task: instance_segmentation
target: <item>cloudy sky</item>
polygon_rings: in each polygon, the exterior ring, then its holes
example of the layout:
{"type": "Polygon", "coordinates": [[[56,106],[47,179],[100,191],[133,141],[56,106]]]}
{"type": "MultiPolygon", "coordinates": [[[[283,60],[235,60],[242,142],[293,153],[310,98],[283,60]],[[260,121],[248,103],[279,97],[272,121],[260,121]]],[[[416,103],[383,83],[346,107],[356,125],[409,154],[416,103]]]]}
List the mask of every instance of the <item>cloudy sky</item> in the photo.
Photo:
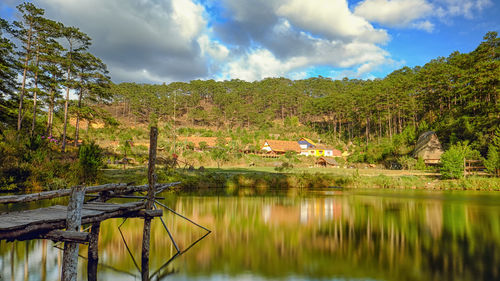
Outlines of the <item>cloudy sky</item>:
{"type": "MultiPolygon", "coordinates": [[[[268,77],[284,77],[299,79],[321,75],[338,79],[345,77],[365,79],[384,76],[405,65],[412,66],[421,65],[438,56],[448,56],[452,51],[470,52],[479,44],[487,31],[500,31],[500,1],[492,0],[366,0],[362,1],[332,0],[39,0],[34,3],[45,10],[47,17],[79,28],[93,38],[91,51],[107,64],[114,82],[149,82],[156,83],[202,79],[224,80],[237,78],[249,81],[259,80],[268,77]]],[[[12,21],[18,17],[15,6],[22,1],[3,0],[0,4],[0,17],[12,21]]]]}

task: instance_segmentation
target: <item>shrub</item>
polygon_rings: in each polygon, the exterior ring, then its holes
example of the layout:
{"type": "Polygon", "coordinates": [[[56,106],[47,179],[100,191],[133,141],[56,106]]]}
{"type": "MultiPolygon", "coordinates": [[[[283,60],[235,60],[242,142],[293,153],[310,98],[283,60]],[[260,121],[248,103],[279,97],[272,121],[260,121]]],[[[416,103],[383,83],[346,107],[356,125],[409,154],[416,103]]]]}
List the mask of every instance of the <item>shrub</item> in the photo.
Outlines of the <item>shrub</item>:
{"type": "Polygon", "coordinates": [[[282,164],[274,168],[276,170],[274,171],[281,172],[288,171],[292,169],[293,169],[293,164],[292,164],[288,162],[282,162],[284,163],[280,163],[282,164]]]}
{"type": "Polygon", "coordinates": [[[93,142],[82,145],[79,151],[79,165],[80,183],[88,183],[92,181],[92,179],[96,180],[98,173],[99,169],[103,164],[103,157],[101,148],[93,142]]]}
{"type": "Polygon", "coordinates": [[[464,174],[464,162],[465,154],[463,150],[458,146],[453,145],[451,148],[441,155],[441,169],[440,169],[442,177],[446,179],[462,178],[464,174]]]}
{"type": "Polygon", "coordinates": [[[488,148],[488,151],[487,158],[484,162],[487,171],[495,175],[498,175],[498,170],[500,170],[500,153],[495,145],[491,144],[490,144],[488,148]]]}
{"type": "Polygon", "coordinates": [[[401,165],[403,169],[407,170],[411,170],[415,168],[417,164],[417,160],[412,157],[406,155],[404,156],[399,157],[398,161],[401,165]]]}

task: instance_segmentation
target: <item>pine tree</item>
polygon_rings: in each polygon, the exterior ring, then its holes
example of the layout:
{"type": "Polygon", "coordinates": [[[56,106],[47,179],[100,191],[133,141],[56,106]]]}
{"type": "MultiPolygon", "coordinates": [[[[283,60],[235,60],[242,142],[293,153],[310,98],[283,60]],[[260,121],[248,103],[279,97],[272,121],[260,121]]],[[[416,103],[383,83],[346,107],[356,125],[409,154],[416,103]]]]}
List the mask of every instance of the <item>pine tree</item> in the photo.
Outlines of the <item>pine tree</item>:
{"type": "Polygon", "coordinates": [[[23,110],[23,106],[27,75],[29,68],[29,64],[32,58],[33,52],[33,42],[36,35],[36,23],[40,17],[44,15],[44,10],[38,8],[31,3],[26,2],[17,6],[18,11],[22,14],[22,21],[13,23],[19,28],[13,33],[23,45],[22,50],[20,53],[20,58],[23,62],[23,73],[21,85],[21,89],[19,93],[19,103],[17,127],[17,131],[21,130],[22,119],[24,115],[23,110]]]}
{"type": "Polygon", "coordinates": [[[14,55],[15,45],[8,39],[4,37],[4,33],[8,33],[12,31],[8,22],[0,18],[0,101],[3,101],[4,97],[7,95],[11,96],[16,85],[15,81],[16,71],[16,64],[14,55]]]}
{"type": "Polygon", "coordinates": [[[63,29],[62,34],[65,39],[68,46],[65,63],[66,71],[66,94],[64,108],[63,138],[62,141],[62,150],[64,153],[66,146],[68,116],[69,96],[70,88],[74,88],[74,81],[71,76],[73,67],[73,58],[76,53],[86,51],[90,45],[90,37],[75,27],[62,27],[63,29]]]}
{"type": "MultiPolygon", "coordinates": [[[[75,140],[74,145],[77,145],[79,137],[79,126],[82,110],[82,100],[86,98],[94,102],[100,100],[109,98],[109,92],[105,90],[109,87],[110,80],[106,66],[100,59],[87,52],[85,53],[76,53],[74,57],[76,69],[76,75],[79,79],[78,84],[78,100],[76,116],[75,140]]],[[[85,118],[89,119],[89,115],[85,118]]]]}

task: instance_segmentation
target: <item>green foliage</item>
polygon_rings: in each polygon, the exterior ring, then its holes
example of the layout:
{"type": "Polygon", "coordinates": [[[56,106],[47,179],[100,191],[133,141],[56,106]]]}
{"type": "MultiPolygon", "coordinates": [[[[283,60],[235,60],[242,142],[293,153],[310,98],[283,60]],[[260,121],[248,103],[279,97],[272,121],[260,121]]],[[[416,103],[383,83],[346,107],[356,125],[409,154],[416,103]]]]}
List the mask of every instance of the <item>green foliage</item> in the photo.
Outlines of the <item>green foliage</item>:
{"type": "Polygon", "coordinates": [[[217,162],[217,167],[220,168],[221,164],[229,160],[229,157],[227,149],[224,145],[220,145],[219,142],[216,147],[211,149],[210,152],[210,158],[217,162]]]}
{"type": "Polygon", "coordinates": [[[282,162],[280,165],[275,167],[275,171],[280,172],[285,172],[290,170],[293,169],[293,164],[292,164],[289,162],[282,162]]]}
{"type": "Polygon", "coordinates": [[[465,151],[460,146],[452,145],[446,152],[441,155],[441,169],[440,169],[442,177],[446,179],[462,178],[464,174],[464,168],[465,151]]]}
{"type": "MultiPolygon", "coordinates": [[[[177,135],[218,136],[218,146],[209,152],[210,158],[216,161],[218,166],[227,161],[240,161],[243,149],[259,149],[259,141],[269,138],[294,140],[301,136],[320,137],[329,144],[356,143],[349,161],[375,163],[388,162],[399,158],[406,168],[415,168],[422,163],[403,156],[411,152],[418,134],[431,129],[436,131],[445,146],[467,140],[476,151],[464,151],[464,158],[479,159],[489,150],[488,167],[495,167],[494,149],[499,150],[499,144],[490,150],[494,129],[500,127],[498,115],[500,68],[499,40],[497,32],[489,32],[475,50],[466,54],[454,53],[445,58],[438,58],[421,67],[404,67],[393,72],[383,79],[367,80],[350,79],[336,80],[319,77],[293,81],[285,78],[268,78],[261,81],[249,82],[240,80],[175,82],[161,85],[126,83],[111,85],[106,68],[100,59],[87,52],[91,39],[76,27],[69,27],[44,18],[44,11],[28,2],[18,6],[21,17],[14,30],[8,22],[0,19],[0,124],[9,128],[17,127],[12,116],[18,114],[21,125],[24,112],[33,116],[34,124],[39,111],[21,107],[29,93],[37,93],[50,114],[56,114],[61,103],[60,89],[75,90],[81,100],[72,104],[70,114],[77,115],[83,120],[103,119],[108,127],[117,125],[117,121],[101,105],[111,100],[115,116],[125,117],[127,121],[142,124],[158,120],[170,124],[167,129],[171,133],[178,123],[193,127],[202,125],[203,128],[177,128],[177,135]],[[12,94],[17,82],[16,77],[26,73],[28,82],[37,77],[38,90],[26,88],[19,91],[20,99],[3,98],[12,94]],[[23,45],[15,46],[5,34],[10,33],[23,45]],[[226,145],[225,137],[231,137],[233,141],[226,145]],[[16,70],[14,61],[21,62],[16,70]]],[[[28,181],[47,183],[53,177],[66,177],[50,165],[45,167],[49,172],[45,175],[40,169],[58,155],[55,147],[31,132],[34,138],[26,139],[19,130],[22,141],[0,141],[1,170],[4,185],[24,184],[28,181]]],[[[131,149],[130,140],[147,139],[146,130],[127,127],[91,131],[93,137],[98,134],[107,141],[119,139],[122,154],[132,153],[143,154],[140,149],[131,149]]],[[[192,144],[184,144],[182,155],[201,162],[204,154],[194,156],[192,144]]],[[[79,129],[64,126],[63,137],[74,132],[77,140],[79,129]]],[[[295,164],[298,159],[286,154],[284,161],[295,164]]],[[[165,151],[172,149],[172,145],[164,144],[165,151]]],[[[45,126],[45,122],[38,122],[38,127],[45,126]]],[[[47,130],[52,136],[52,124],[47,130]]],[[[206,144],[199,144],[203,150],[206,144]]]]}
{"type": "Polygon", "coordinates": [[[208,144],[204,141],[203,141],[199,142],[199,144],[200,150],[204,151],[205,150],[208,148],[208,144]]]}
{"type": "Polygon", "coordinates": [[[417,159],[414,158],[406,155],[405,155],[398,158],[398,162],[401,164],[402,168],[406,170],[410,170],[415,169],[415,168],[417,165],[417,159]]]}
{"type": "Polygon", "coordinates": [[[486,160],[484,162],[485,166],[489,172],[497,176],[499,176],[498,172],[500,169],[500,152],[498,148],[494,144],[490,144],[489,149],[488,147],[488,152],[486,160]]]}
{"type": "Polygon", "coordinates": [[[74,182],[74,178],[71,159],[74,155],[67,155],[67,157],[62,157],[59,151],[59,147],[54,144],[55,139],[36,136],[30,138],[18,137],[14,131],[7,130],[0,134],[0,168],[0,190],[33,190],[37,191],[45,189],[65,188],[74,182]]]}
{"type": "Polygon", "coordinates": [[[88,184],[94,182],[96,182],[99,170],[103,164],[103,158],[102,149],[98,145],[93,142],[89,142],[91,143],[80,145],[78,161],[80,172],[80,183],[88,184]]]}

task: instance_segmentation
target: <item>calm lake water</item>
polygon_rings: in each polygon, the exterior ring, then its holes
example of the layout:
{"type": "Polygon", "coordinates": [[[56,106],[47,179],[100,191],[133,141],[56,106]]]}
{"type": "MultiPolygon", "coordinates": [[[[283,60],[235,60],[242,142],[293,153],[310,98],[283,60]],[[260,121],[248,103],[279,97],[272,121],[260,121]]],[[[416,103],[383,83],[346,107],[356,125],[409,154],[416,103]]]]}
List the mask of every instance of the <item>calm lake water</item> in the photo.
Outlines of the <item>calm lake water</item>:
{"type": "MultiPolygon", "coordinates": [[[[170,263],[165,264],[176,252],[160,220],[154,219],[152,230],[151,272],[160,280],[461,280],[500,280],[500,193],[404,191],[386,190],[323,190],[304,192],[293,190],[256,195],[250,190],[240,190],[238,195],[228,195],[224,189],[213,193],[172,195],[163,193],[166,198],[160,201],[213,231],[170,263]]],[[[140,263],[143,220],[139,219],[112,219],[102,224],[99,245],[100,264],[98,276],[100,280],[140,280],[140,274],[135,265],[140,263]]],[[[62,253],[54,242],[37,240],[13,243],[0,242],[0,280],[58,280],[62,253]]],[[[207,232],[165,210],[163,218],[181,250],[186,249],[207,232]]],[[[82,257],[79,261],[79,278],[86,281],[86,260],[82,257]]],[[[81,255],[86,257],[86,246],[81,246],[81,255]]]]}

